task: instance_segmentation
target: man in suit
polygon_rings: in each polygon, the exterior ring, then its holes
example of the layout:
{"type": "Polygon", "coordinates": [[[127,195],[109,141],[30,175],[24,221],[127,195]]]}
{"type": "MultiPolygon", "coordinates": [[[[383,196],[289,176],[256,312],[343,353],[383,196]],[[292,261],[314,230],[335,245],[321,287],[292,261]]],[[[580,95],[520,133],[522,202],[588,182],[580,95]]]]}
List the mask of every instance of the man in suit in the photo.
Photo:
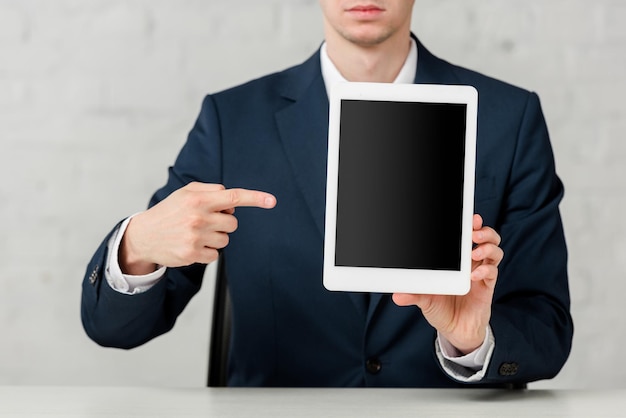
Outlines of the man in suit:
{"type": "Polygon", "coordinates": [[[409,31],[413,0],[321,0],[326,43],[303,64],[206,97],[196,123],[169,174],[167,184],[153,195],[149,209],[119,223],[105,239],[90,262],[83,285],[82,318],[86,333],[99,344],[125,348],[135,347],[171,329],[177,317],[200,286],[205,266],[223,252],[233,309],[233,328],[229,359],[228,384],[243,386],[382,386],[455,387],[472,383],[491,386],[554,377],[568,357],[573,333],[566,268],[567,254],[558,207],[564,190],[555,172],[551,147],[538,98],[534,94],[450,64],[432,55],[409,31]],[[322,285],[323,231],[328,104],[327,91],[334,82],[343,80],[473,85],[479,92],[473,261],[470,293],[460,296],[358,294],[326,291],[322,285]]]}

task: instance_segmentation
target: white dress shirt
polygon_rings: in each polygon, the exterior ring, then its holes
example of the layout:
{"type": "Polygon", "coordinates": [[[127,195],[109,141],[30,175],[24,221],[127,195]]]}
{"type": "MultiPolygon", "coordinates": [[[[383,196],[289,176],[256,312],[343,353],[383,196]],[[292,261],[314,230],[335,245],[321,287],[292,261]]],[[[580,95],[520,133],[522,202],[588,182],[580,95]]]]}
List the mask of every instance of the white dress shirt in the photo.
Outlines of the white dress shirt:
{"type": "MultiPolygon", "coordinates": [[[[451,344],[438,334],[435,344],[436,353],[443,368],[452,377],[463,382],[473,382],[481,380],[485,373],[495,346],[495,341],[491,329],[487,326],[487,334],[481,347],[469,354],[463,355],[451,344]]],[[[160,267],[154,272],[147,275],[137,276],[123,274],[119,265],[118,255],[121,239],[131,218],[130,216],[120,226],[110,239],[108,245],[108,250],[107,266],[105,270],[105,278],[109,285],[118,292],[126,294],[135,294],[143,292],[149,289],[161,279],[166,271],[166,267],[160,267]]],[[[321,46],[320,55],[321,70],[327,93],[327,95],[334,84],[347,81],[329,58],[325,43],[321,46]]],[[[393,83],[401,83],[410,84],[414,82],[418,61],[417,43],[411,38],[410,50],[403,66],[393,83]]]]}

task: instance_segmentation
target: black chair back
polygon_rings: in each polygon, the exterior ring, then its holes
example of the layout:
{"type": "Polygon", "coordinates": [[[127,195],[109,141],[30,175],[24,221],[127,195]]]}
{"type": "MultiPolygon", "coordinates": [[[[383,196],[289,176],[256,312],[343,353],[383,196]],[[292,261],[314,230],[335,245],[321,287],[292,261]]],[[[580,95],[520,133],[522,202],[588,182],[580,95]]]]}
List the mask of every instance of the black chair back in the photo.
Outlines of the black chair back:
{"type": "Polygon", "coordinates": [[[222,387],[227,385],[227,369],[231,330],[231,303],[228,288],[225,266],[222,254],[218,262],[215,284],[211,335],[210,344],[208,382],[208,387],[222,387]]]}

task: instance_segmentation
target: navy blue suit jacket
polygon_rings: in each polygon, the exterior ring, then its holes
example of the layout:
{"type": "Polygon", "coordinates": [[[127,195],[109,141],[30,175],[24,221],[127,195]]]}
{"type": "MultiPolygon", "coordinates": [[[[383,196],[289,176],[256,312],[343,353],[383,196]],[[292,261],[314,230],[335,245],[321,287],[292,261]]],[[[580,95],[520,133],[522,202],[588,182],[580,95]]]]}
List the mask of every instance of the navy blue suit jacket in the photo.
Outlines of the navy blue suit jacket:
{"type": "MultiPolygon", "coordinates": [[[[360,294],[329,292],[322,286],[323,233],[327,140],[328,100],[320,69],[319,52],[302,64],[205,98],[199,117],[169,174],[167,184],[153,195],[151,206],[189,182],[196,181],[267,191],[278,197],[275,209],[237,208],[239,229],[231,235],[230,244],[223,250],[233,306],[233,329],[229,369],[229,385],[278,386],[389,386],[450,387],[460,385],[443,372],[434,353],[435,332],[416,307],[397,307],[387,295],[374,294],[368,304],[360,294]],[[367,373],[365,363],[368,358],[378,358],[383,366],[377,374],[367,373]]],[[[505,254],[495,293],[491,324],[497,344],[483,383],[525,382],[555,376],[568,357],[573,333],[566,268],[566,249],[558,207],[564,189],[555,172],[550,142],[537,95],[442,61],[418,43],[418,63],[415,83],[462,84],[475,86],[479,93],[475,212],[500,233],[505,254]]],[[[205,265],[168,269],[165,278],[146,293],[130,296],[114,292],[102,278],[106,255],[106,238],[89,264],[83,284],[82,319],[87,334],[101,345],[128,348],[139,345],[169,330],[190,299],[199,290],[205,265]]]]}

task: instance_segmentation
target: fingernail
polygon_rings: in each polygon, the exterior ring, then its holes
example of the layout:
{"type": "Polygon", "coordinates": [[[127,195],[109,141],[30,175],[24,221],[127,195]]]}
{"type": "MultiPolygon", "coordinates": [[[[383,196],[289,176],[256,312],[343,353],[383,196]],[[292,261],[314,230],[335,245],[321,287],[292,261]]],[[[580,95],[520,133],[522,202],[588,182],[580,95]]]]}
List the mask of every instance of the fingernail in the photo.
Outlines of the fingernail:
{"type": "Polygon", "coordinates": [[[274,205],[274,198],[268,196],[268,197],[265,198],[265,205],[270,207],[274,205]]]}

